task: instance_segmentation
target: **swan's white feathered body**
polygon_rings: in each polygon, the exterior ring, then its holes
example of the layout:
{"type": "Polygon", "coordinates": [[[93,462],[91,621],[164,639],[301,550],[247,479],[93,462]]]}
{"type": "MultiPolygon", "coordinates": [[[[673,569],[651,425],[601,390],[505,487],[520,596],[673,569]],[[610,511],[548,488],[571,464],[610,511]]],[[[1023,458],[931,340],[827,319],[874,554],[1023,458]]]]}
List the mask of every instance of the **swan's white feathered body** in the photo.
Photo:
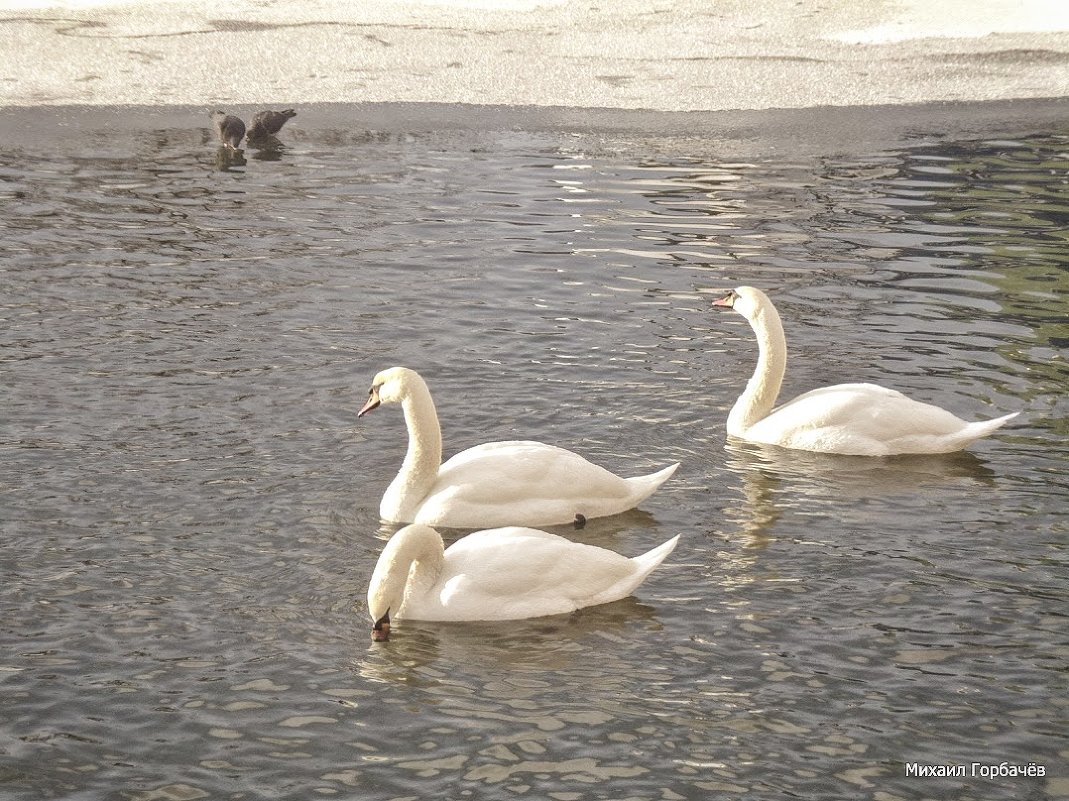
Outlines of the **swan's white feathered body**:
{"type": "Polygon", "coordinates": [[[566,449],[531,441],[505,441],[488,443],[470,448],[441,463],[441,432],[431,395],[420,375],[410,369],[395,367],[376,375],[367,403],[358,414],[363,415],[381,403],[401,402],[409,432],[409,448],[400,471],[385,492],[380,505],[380,516],[388,521],[460,528],[477,528],[510,525],[554,525],[572,522],[578,513],[589,519],[616,514],[638,506],[672,475],[678,463],[648,475],[624,479],[566,449]]]}
{"type": "Polygon", "coordinates": [[[478,621],[523,619],[568,613],[583,608],[628,597],[676,547],[678,535],[648,552],[630,559],[604,548],[577,543],[544,531],[517,526],[473,532],[444,550],[440,534],[429,526],[416,524],[403,527],[388,541],[379,558],[368,589],[368,610],[375,623],[401,618],[430,621],[478,621]]]}
{"type": "Polygon", "coordinates": [[[475,525],[497,527],[519,522],[529,525],[554,525],[573,521],[578,513],[590,518],[612,515],[634,507],[655,491],[675,470],[675,464],[651,475],[624,479],[568,450],[533,441],[501,441],[475,446],[452,457],[440,467],[437,478],[414,516],[414,521],[430,525],[470,527],[475,525]]]}
{"type": "Polygon", "coordinates": [[[713,305],[731,308],[746,317],[757,336],[760,353],[756,371],[729,414],[727,433],[748,441],[810,451],[851,455],[884,456],[906,454],[936,454],[957,451],[999,428],[1018,413],[972,424],[937,406],[916,401],[894,390],[868,383],[842,384],[812,390],[774,409],[786,366],[786,342],[779,316],[766,294],[752,287],[740,287],[713,305]]]}

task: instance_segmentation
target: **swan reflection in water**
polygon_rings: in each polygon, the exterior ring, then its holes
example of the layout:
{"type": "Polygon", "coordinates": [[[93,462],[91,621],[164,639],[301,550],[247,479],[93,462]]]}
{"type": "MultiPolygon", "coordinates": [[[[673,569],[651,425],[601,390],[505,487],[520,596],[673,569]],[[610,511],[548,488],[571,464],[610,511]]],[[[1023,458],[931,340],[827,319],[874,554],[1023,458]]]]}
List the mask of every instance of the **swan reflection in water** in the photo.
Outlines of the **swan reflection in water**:
{"type": "Polygon", "coordinates": [[[859,502],[915,494],[927,488],[957,484],[995,486],[997,475],[982,458],[968,451],[934,455],[911,455],[877,458],[807,452],[748,442],[729,437],[725,447],[727,454],[726,467],[739,476],[744,503],[728,504],[724,517],[734,522],[751,547],[764,547],[772,540],[775,527],[787,509],[827,509],[830,503],[839,506],[846,504],[860,509],[859,502]]]}
{"type": "Polygon", "coordinates": [[[368,680],[430,688],[452,683],[450,677],[460,664],[467,671],[483,674],[487,678],[513,674],[536,677],[540,674],[597,664],[599,673],[606,671],[605,656],[597,647],[599,639],[638,636],[663,628],[656,609],[631,596],[611,603],[583,609],[564,615],[513,621],[465,622],[442,623],[405,620],[405,637],[392,638],[387,647],[371,646],[355,663],[355,669],[368,680]]]}
{"type": "Polygon", "coordinates": [[[778,446],[753,443],[730,437],[725,445],[728,468],[746,478],[756,471],[778,480],[796,482],[800,485],[791,489],[808,495],[861,498],[915,490],[921,486],[970,480],[986,485],[993,485],[996,475],[983,458],[970,451],[925,455],[903,455],[888,457],[847,456],[786,449],[778,446]]]}

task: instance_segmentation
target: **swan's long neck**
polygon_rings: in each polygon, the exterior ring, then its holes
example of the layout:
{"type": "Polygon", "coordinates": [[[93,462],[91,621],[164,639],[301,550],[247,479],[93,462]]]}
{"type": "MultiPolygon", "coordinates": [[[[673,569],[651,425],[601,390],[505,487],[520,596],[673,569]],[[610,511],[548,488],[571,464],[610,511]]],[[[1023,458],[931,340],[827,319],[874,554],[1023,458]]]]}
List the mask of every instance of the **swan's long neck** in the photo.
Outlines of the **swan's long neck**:
{"type": "Polygon", "coordinates": [[[442,459],[442,436],[434,404],[428,389],[421,379],[408,382],[407,390],[402,400],[402,406],[409,437],[407,452],[399,472],[384,494],[379,512],[384,518],[400,522],[410,522],[414,513],[436,480],[442,459]]]}
{"type": "Polygon", "coordinates": [[[741,437],[745,431],[769,414],[777,399],[785,372],[787,352],[785,335],[779,315],[770,302],[761,305],[749,321],[756,335],[759,349],[759,355],[756,368],[745,389],[734,405],[728,417],[727,428],[728,434],[741,437]]]}
{"type": "Polygon", "coordinates": [[[369,611],[374,619],[378,619],[388,612],[393,615],[403,614],[403,608],[406,597],[425,593],[434,585],[441,573],[444,565],[444,544],[439,534],[428,526],[407,526],[396,533],[385,546],[378,560],[369,585],[368,596],[369,611]]]}

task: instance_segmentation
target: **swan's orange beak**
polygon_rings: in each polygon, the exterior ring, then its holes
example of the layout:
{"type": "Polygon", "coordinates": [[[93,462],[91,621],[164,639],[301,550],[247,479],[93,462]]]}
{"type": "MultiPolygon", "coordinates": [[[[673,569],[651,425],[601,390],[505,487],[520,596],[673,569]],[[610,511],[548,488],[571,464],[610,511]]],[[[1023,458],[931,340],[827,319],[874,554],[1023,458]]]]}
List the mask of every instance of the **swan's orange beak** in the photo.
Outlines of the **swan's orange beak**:
{"type": "Polygon", "coordinates": [[[737,296],[735,292],[732,291],[723,297],[713,301],[712,306],[731,309],[737,296]]]}
{"type": "Polygon", "coordinates": [[[381,402],[378,396],[377,387],[373,387],[369,392],[369,396],[367,401],[357,413],[357,418],[361,417],[379,406],[381,402]]]}

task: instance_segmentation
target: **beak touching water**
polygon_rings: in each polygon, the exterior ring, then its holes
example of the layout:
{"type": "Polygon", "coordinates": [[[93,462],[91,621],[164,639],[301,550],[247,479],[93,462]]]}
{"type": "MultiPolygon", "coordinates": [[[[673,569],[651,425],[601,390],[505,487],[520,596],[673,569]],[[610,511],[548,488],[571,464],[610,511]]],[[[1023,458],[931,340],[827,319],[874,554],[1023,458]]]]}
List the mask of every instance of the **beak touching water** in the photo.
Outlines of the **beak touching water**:
{"type": "Polygon", "coordinates": [[[374,623],[371,635],[374,642],[383,642],[388,641],[389,637],[390,625],[389,610],[383,616],[374,623]]]}

